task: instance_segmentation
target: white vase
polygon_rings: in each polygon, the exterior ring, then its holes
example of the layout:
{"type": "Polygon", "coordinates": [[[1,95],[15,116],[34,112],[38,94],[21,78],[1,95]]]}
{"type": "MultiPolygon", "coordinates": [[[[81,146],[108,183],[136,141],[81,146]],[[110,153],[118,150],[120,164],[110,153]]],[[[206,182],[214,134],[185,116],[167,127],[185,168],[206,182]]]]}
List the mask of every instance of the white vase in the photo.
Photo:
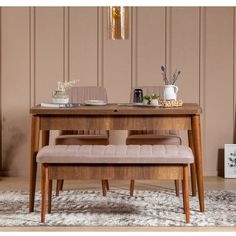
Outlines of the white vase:
{"type": "Polygon", "coordinates": [[[174,85],[165,85],[164,88],[164,100],[175,100],[176,102],[177,97],[178,87],[174,85]]]}
{"type": "Polygon", "coordinates": [[[69,98],[68,93],[67,95],[65,91],[55,90],[53,91],[52,102],[54,103],[58,103],[65,104],[69,102],[69,98]]]}

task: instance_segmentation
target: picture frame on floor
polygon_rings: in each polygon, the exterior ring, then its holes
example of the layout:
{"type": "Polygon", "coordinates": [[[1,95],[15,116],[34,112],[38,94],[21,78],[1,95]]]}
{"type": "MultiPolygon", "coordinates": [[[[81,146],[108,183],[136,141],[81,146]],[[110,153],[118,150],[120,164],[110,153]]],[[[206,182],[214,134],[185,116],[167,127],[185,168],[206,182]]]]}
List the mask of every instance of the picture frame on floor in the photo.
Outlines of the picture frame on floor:
{"type": "Polygon", "coordinates": [[[225,144],[224,149],[224,178],[236,178],[236,144],[225,144]]]}

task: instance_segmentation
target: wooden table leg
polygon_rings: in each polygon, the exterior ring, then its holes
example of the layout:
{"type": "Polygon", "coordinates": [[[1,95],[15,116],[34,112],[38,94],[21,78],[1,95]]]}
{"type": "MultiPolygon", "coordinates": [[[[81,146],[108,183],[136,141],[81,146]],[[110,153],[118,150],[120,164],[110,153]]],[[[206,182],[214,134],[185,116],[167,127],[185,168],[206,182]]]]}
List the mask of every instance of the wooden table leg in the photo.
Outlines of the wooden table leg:
{"type": "Polygon", "coordinates": [[[40,127],[39,129],[39,117],[36,116],[32,116],[31,136],[31,143],[30,162],[30,172],[29,191],[29,212],[33,212],[34,210],[34,203],[35,193],[36,181],[37,167],[36,156],[39,149],[40,127]]]}
{"type": "MultiPolygon", "coordinates": [[[[197,184],[196,175],[196,169],[195,162],[191,164],[190,163],[191,177],[191,182],[192,192],[192,196],[196,196],[196,182],[197,184]]],[[[194,148],[192,133],[192,131],[191,130],[188,130],[188,138],[189,146],[192,150],[194,156],[195,151],[194,148]]]]}
{"type": "Polygon", "coordinates": [[[203,177],[202,158],[201,134],[200,119],[200,115],[196,115],[192,116],[192,128],[193,140],[195,155],[196,170],[197,178],[198,191],[199,195],[200,211],[203,212],[204,212],[204,188],[203,177]]]}

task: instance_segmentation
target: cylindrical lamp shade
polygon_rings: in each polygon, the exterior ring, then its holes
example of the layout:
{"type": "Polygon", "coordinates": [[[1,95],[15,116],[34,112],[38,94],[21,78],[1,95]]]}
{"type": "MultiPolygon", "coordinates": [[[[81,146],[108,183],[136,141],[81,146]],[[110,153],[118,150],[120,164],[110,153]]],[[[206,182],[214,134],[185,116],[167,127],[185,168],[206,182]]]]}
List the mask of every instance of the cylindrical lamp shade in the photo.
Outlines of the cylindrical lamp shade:
{"type": "Polygon", "coordinates": [[[128,39],[128,31],[129,25],[128,23],[129,19],[128,12],[129,8],[127,7],[118,7],[110,6],[108,12],[108,24],[109,30],[108,28],[109,39],[115,40],[119,39],[123,40],[128,39]]]}

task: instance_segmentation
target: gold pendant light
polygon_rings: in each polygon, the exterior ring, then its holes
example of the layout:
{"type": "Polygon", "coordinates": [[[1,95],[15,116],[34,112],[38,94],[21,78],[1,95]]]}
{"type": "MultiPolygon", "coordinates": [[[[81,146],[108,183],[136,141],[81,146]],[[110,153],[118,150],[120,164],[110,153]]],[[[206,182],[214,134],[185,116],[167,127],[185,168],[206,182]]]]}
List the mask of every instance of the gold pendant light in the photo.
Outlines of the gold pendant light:
{"type": "Polygon", "coordinates": [[[128,7],[116,6],[110,6],[108,10],[108,24],[109,30],[108,28],[109,39],[116,40],[118,39],[123,40],[128,39],[129,35],[128,36],[129,26],[128,22],[129,20],[129,9],[128,7]]]}

